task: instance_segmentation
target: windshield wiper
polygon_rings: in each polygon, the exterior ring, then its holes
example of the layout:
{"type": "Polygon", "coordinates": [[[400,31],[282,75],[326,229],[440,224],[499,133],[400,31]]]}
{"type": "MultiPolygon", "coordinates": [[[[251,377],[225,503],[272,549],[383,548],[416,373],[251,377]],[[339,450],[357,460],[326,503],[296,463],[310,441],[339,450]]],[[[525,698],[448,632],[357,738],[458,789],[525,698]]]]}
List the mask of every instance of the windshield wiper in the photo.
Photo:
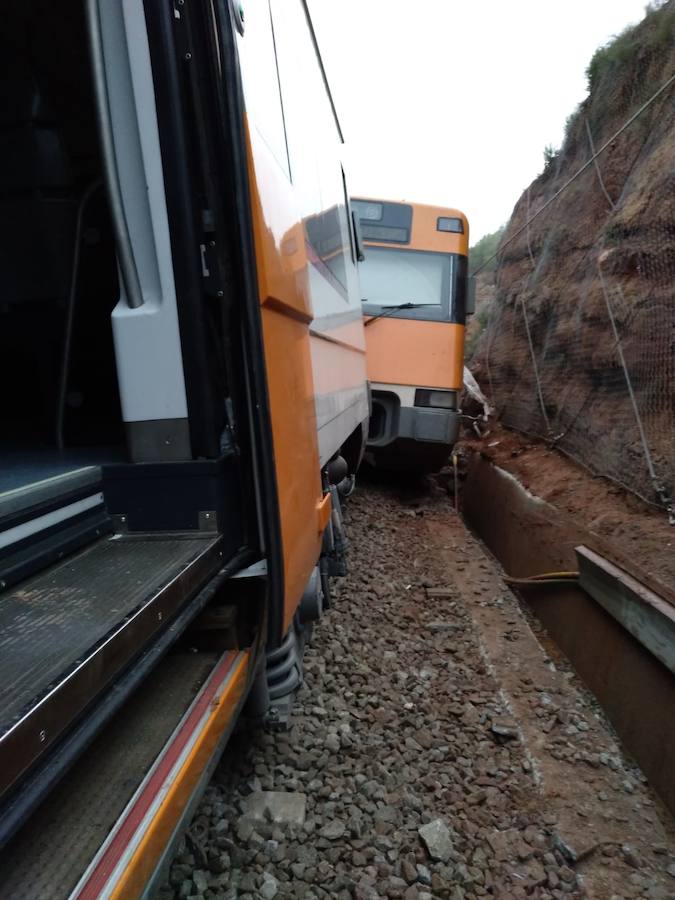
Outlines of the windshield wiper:
{"type": "MultiPolygon", "coordinates": [[[[364,324],[364,328],[370,325],[374,322],[383,317],[389,316],[400,310],[414,309],[423,307],[440,306],[439,304],[427,303],[418,304],[411,302],[406,302],[395,305],[387,305],[382,307],[383,311],[371,317],[364,324]]],[[[366,297],[362,302],[368,302],[366,297]]]]}

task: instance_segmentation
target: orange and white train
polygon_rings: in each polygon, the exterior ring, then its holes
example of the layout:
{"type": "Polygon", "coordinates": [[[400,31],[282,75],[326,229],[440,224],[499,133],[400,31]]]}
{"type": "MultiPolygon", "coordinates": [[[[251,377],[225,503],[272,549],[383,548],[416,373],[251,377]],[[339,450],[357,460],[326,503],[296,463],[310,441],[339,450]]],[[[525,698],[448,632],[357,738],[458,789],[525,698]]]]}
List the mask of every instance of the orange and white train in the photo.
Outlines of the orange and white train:
{"type": "Polygon", "coordinates": [[[329,576],[345,571],[340,497],[349,491],[365,445],[369,405],[357,261],[362,254],[341,162],[342,137],[305,0],[88,0],[67,5],[27,0],[4,10],[0,82],[0,860],[2,898],[130,898],[149,896],[161,882],[183,828],[245,703],[250,714],[282,727],[302,676],[302,651],[308,632],[329,601],[329,576]]]}
{"type": "Polygon", "coordinates": [[[466,216],[457,210],[420,204],[360,198],[352,201],[360,221],[365,257],[360,266],[360,275],[367,348],[368,375],[372,391],[372,409],[367,456],[376,466],[387,469],[405,469],[421,472],[438,470],[447,462],[459,431],[459,400],[463,384],[465,317],[473,311],[472,287],[468,272],[469,227],[466,216]]]}

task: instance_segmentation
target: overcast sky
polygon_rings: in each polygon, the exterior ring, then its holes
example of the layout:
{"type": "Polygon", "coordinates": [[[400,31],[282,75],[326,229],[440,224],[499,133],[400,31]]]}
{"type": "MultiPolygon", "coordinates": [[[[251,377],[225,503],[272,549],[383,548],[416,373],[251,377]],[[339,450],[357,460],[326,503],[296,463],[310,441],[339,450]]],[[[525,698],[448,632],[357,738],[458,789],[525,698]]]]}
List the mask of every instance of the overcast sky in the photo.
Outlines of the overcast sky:
{"type": "Polygon", "coordinates": [[[585,69],[595,49],[628,25],[642,18],[646,0],[384,0],[308,0],[347,146],[348,175],[352,194],[435,203],[461,208],[469,217],[472,243],[507,220],[522,190],[542,170],[545,145],[560,146],[566,118],[586,95],[585,69]]]}

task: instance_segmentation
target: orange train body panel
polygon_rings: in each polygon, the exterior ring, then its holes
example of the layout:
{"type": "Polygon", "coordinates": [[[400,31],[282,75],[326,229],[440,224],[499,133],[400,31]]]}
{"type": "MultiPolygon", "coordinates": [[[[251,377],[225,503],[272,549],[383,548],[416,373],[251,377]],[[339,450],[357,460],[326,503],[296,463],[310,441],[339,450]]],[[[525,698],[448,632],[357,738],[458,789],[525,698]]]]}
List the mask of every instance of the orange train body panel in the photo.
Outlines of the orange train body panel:
{"type": "Polygon", "coordinates": [[[353,235],[348,214],[348,195],[341,163],[341,136],[318,57],[304,3],[274,0],[269,4],[253,4],[247,16],[246,38],[239,41],[244,88],[248,175],[278,502],[283,560],[283,601],[282,632],[287,631],[322,549],[320,527],[329,519],[330,501],[325,501],[322,468],[358,428],[363,429],[368,416],[365,348],[353,235]]]}
{"type": "Polygon", "coordinates": [[[249,172],[258,282],[259,286],[278,493],[280,510],[284,565],[284,633],[289,626],[308,577],[320,553],[321,543],[318,525],[323,494],[317,445],[317,426],[310,345],[309,326],[312,317],[303,226],[298,217],[289,212],[295,207],[291,186],[283,176],[255,128],[249,128],[249,172]],[[313,519],[318,523],[316,528],[306,527],[313,519]]]}
{"type": "Polygon", "coordinates": [[[450,323],[388,318],[383,317],[366,328],[368,377],[371,382],[457,390],[461,390],[463,379],[464,325],[450,323]]]}
{"type": "Polygon", "coordinates": [[[249,185],[260,305],[283,554],[283,632],[287,631],[322,549],[320,529],[329,519],[330,501],[325,501],[322,468],[368,417],[365,352],[354,238],[348,214],[348,197],[342,164],[341,135],[318,56],[304,3],[274,0],[269,4],[253,4],[247,15],[246,38],[240,41],[245,101],[249,185]]]}
{"type": "Polygon", "coordinates": [[[274,446],[284,559],[284,633],[288,627],[311,572],[321,551],[321,537],[317,528],[309,524],[316,521],[323,497],[316,437],[316,417],[307,329],[304,325],[275,310],[263,308],[263,324],[274,446]]]}

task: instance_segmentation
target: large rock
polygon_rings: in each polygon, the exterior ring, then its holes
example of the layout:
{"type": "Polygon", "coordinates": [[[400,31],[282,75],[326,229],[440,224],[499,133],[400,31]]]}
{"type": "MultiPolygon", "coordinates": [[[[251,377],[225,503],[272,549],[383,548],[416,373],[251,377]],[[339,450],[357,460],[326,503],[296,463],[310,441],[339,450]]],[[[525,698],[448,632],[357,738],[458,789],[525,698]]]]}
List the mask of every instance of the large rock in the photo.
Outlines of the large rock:
{"type": "Polygon", "coordinates": [[[452,839],[450,831],[442,819],[437,819],[429,823],[421,826],[418,830],[419,835],[426,847],[429,854],[432,859],[446,862],[450,859],[453,849],[452,839]]]}
{"type": "Polygon", "coordinates": [[[300,827],[305,824],[307,798],[305,794],[301,793],[262,791],[256,791],[243,800],[243,819],[252,822],[272,823],[300,827]]]}

